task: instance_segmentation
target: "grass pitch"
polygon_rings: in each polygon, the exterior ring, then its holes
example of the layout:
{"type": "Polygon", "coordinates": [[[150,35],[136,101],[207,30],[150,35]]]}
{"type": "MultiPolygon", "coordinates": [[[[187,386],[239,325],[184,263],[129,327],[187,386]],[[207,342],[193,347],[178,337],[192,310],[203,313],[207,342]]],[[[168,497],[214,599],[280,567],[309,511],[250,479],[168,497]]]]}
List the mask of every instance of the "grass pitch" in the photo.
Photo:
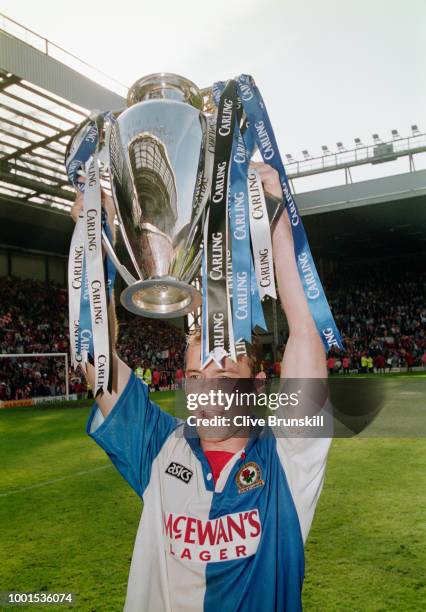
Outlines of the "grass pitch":
{"type": "MultiPolygon", "coordinates": [[[[89,408],[81,404],[74,408],[56,407],[0,410],[0,591],[45,591],[74,592],[77,599],[73,610],[106,612],[122,610],[134,540],[141,511],[141,502],[111,465],[105,455],[84,432],[89,408]]],[[[306,549],[306,576],[303,599],[305,611],[375,611],[413,611],[426,609],[425,571],[426,439],[370,438],[336,439],[330,452],[326,480],[306,549]]],[[[389,377],[393,395],[389,407],[394,419],[403,418],[407,406],[421,414],[426,407],[424,388],[419,377],[389,377]]],[[[152,397],[166,410],[173,409],[172,393],[162,393],[152,397]]],[[[18,606],[6,609],[25,610],[67,609],[62,607],[18,606]]]]}

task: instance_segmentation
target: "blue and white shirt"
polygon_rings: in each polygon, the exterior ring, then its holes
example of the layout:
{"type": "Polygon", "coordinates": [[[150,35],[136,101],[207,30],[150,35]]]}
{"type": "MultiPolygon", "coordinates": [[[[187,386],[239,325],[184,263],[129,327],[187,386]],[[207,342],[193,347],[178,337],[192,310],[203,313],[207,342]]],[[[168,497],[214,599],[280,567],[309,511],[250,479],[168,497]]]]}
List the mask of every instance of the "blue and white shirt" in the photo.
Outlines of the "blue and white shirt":
{"type": "Polygon", "coordinates": [[[223,468],[216,484],[198,438],[188,434],[187,426],[161,410],[149,397],[147,386],[132,374],[125,388],[106,420],[95,403],[87,427],[88,433],[107,453],[118,470],[145,503],[136,538],[129,578],[125,608],[125,612],[255,612],[296,611],[301,609],[301,591],[304,574],[304,547],[322,485],[330,438],[292,438],[252,435],[243,452],[238,451],[223,468]]]}

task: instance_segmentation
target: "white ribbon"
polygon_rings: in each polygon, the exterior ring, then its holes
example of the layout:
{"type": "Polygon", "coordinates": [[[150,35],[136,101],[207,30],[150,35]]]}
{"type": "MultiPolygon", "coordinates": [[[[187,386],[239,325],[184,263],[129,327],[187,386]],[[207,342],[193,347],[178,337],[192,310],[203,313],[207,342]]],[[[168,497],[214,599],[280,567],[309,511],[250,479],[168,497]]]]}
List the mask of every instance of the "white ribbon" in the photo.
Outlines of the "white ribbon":
{"type": "Polygon", "coordinates": [[[95,376],[95,396],[100,391],[107,392],[110,372],[110,356],[107,301],[102,249],[102,218],[101,191],[99,174],[98,157],[95,153],[86,165],[86,179],[84,196],[85,256],[91,315],[91,320],[93,336],[95,376]]]}
{"type": "Polygon", "coordinates": [[[256,279],[259,290],[260,299],[267,295],[276,299],[276,294],[272,247],[270,224],[261,180],[256,170],[250,168],[248,175],[248,185],[249,203],[250,231],[254,260],[256,279]]]}

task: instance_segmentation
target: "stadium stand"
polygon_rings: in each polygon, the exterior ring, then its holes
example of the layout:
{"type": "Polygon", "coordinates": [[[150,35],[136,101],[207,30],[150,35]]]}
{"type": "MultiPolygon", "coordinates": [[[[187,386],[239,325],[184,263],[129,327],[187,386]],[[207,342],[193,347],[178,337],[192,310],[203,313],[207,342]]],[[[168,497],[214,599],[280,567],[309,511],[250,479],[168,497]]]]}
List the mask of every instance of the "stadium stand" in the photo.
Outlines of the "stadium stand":
{"type": "MultiPolygon", "coordinates": [[[[55,284],[32,280],[26,280],[9,277],[0,277],[0,353],[6,354],[67,352],[69,348],[67,318],[68,314],[67,291],[55,284]]],[[[138,366],[157,368],[161,376],[161,387],[169,388],[174,382],[174,374],[183,364],[182,358],[184,342],[184,336],[179,330],[166,323],[155,320],[140,319],[119,308],[120,330],[120,337],[117,348],[121,357],[134,369],[138,366]]],[[[25,358],[1,359],[0,364],[0,400],[19,399],[30,397],[63,395],[65,391],[64,361],[50,358],[25,358]]],[[[81,373],[70,371],[70,393],[82,394],[86,392],[86,385],[81,373]]]]}
{"type": "MultiPolygon", "coordinates": [[[[337,274],[327,280],[326,289],[337,323],[343,334],[346,347],[346,353],[330,352],[328,356],[330,373],[357,371],[389,371],[393,368],[410,368],[420,366],[426,363],[426,273],[409,273],[405,268],[388,270],[381,268],[363,268],[355,275],[337,274]]],[[[0,353],[68,352],[67,311],[67,290],[55,284],[3,276],[0,280],[0,353]]],[[[152,319],[139,318],[118,307],[120,326],[118,352],[131,368],[146,368],[160,372],[158,388],[169,388],[174,385],[176,372],[183,368],[184,336],[180,330],[169,324],[152,319]]],[[[39,358],[33,360],[29,358],[5,359],[0,360],[0,400],[64,394],[64,361],[39,358]]],[[[70,393],[86,393],[84,378],[78,373],[70,372],[70,393]]],[[[285,349],[286,331],[281,330],[280,354],[285,349]]],[[[264,370],[277,374],[272,363],[264,361],[264,370]]]]}
{"type": "MultiPolygon", "coordinates": [[[[336,317],[336,322],[344,337],[347,351],[345,355],[349,360],[349,369],[360,371],[390,371],[392,367],[410,368],[423,365],[423,356],[426,352],[426,273],[409,272],[406,268],[394,266],[386,268],[367,265],[356,274],[352,273],[350,276],[338,275],[328,281],[327,285],[331,306],[336,317]],[[362,357],[370,358],[369,363],[363,366],[362,357]]],[[[343,370],[343,355],[332,352],[328,355],[335,359],[334,371],[343,370]]]]}

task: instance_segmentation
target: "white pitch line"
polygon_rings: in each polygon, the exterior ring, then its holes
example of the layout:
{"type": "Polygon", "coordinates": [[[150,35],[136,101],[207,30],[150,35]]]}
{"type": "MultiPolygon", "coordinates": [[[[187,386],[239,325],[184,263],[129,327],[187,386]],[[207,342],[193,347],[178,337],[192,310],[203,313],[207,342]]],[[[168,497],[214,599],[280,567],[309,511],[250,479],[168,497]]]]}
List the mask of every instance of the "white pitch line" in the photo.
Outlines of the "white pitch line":
{"type": "Polygon", "coordinates": [[[15,494],[39,488],[63,481],[67,479],[85,475],[89,474],[106,469],[112,467],[112,464],[108,464],[103,466],[84,471],[77,472],[72,474],[33,485],[4,493],[0,493],[0,497],[6,497],[15,494]]]}

